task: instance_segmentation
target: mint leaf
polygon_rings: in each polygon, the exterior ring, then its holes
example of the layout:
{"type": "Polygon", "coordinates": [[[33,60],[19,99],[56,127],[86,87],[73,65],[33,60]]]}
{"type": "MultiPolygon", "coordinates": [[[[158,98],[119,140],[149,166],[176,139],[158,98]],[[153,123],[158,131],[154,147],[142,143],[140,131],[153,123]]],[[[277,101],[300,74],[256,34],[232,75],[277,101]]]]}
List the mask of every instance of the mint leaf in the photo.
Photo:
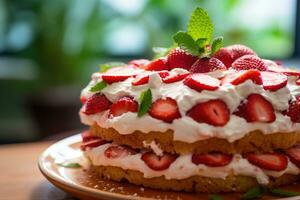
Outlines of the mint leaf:
{"type": "Polygon", "coordinates": [[[207,42],[208,39],[206,38],[200,38],[196,40],[197,45],[201,48],[204,48],[206,46],[207,42]]]}
{"type": "Polygon", "coordinates": [[[272,195],[282,197],[290,197],[300,195],[300,194],[299,192],[289,191],[281,189],[271,189],[270,192],[272,195]]]}
{"type": "Polygon", "coordinates": [[[213,25],[211,20],[207,12],[201,8],[196,8],[193,12],[190,18],[188,25],[188,34],[196,41],[200,38],[207,38],[208,40],[208,44],[211,40],[213,33],[213,25]]]}
{"type": "Polygon", "coordinates": [[[214,39],[211,46],[211,55],[215,54],[222,46],[223,44],[223,37],[216,37],[218,38],[214,38],[214,39]]]}
{"type": "Polygon", "coordinates": [[[150,89],[147,90],[141,93],[140,100],[139,98],[140,102],[138,113],[138,117],[140,117],[147,113],[151,105],[152,101],[152,93],[150,89]]]}
{"type": "Polygon", "coordinates": [[[200,53],[200,49],[196,42],[193,39],[190,35],[185,32],[181,31],[178,31],[173,37],[174,41],[177,43],[180,48],[186,51],[195,56],[198,56],[200,53]]]}
{"type": "Polygon", "coordinates": [[[241,199],[244,200],[250,200],[259,198],[265,193],[265,189],[261,187],[255,187],[249,190],[244,194],[242,195],[241,199]]]}
{"type": "Polygon", "coordinates": [[[61,163],[57,163],[57,165],[62,167],[69,168],[81,168],[81,165],[77,163],[66,163],[68,164],[61,163]]]}
{"type": "Polygon", "coordinates": [[[216,195],[211,195],[209,198],[209,200],[222,200],[224,199],[220,196],[216,195]]]}
{"type": "Polygon", "coordinates": [[[104,81],[100,81],[102,82],[99,82],[91,88],[90,89],[89,91],[92,92],[98,92],[105,88],[107,85],[108,84],[104,81]]]}
{"type": "Polygon", "coordinates": [[[109,62],[111,63],[107,63],[99,65],[100,71],[101,73],[105,72],[110,69],[114,67],[121,67],[126,65],[125,63],[119,62],[109,62]]]}

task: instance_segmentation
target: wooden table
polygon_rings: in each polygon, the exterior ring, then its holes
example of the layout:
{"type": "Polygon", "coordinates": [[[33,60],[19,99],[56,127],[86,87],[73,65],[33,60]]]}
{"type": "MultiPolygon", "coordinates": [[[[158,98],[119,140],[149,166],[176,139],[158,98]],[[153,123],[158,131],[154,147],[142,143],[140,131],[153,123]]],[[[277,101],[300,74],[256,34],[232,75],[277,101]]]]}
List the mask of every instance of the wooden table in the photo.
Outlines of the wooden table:
{"type": "Polygon", "coordinates": [[[66,199],[70,200],[74,198],[54,186],[43,177],[38,168],[37,161],[40,154],[49,146],[54,142],[38,142],[36,143],[18,144],[8,145],[4,145],[0,146],[0,191],[0,200],[21,200],[25,199],[36,200],[62,200],[66,199]]]}

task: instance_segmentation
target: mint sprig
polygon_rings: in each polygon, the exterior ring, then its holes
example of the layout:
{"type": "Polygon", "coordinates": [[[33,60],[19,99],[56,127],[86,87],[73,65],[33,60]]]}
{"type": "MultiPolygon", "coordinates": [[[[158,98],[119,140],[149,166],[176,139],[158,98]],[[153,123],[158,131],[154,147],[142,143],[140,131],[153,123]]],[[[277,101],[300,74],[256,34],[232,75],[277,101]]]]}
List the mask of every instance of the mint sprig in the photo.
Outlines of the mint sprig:
{"type": "Polygon", "coordinates": [[[211,46],[211,50],[210,54],[212,55],[214,54],[222,47],[223,43],[223,37],[216,37],[212,42],[211,46]]]}
{"type": "Polygon", "coordinates": [[[244,200],[250,200],[260,198],[266,191],[266,189],[262,187],[253,187],[244,194],[242,195],[241,199],[244,200]]]}
{"type": "Polygon", "coordinates": [[[298,192],[290,191],[277,188],[275,189],[270,189],[270,191],[269,191],[272,195],[282,197],[289,197],[296,196],[300,195],[300,193],[298,192]]]}
{"type": "Polygon", "coordinates": [[[139,101],[140,101],[138,113],[138,117],[140,117],[146,114],[148,111],[151,105],[152,101],[152,93],[150,89],[147,90],[141,93],[141,95],[139,101]]]}
{"type": "Polygon", "coordinates": [[[213,24],[208,14],[204,9],[200,8],[196,8],[193,12],[190,18],[187,31],[188,33],[195,41],[199,39],[200,38],[206,38],[209,40],[206,42],[210,42],[213,34],[214,28],[213,24]]]}
{"type": "Polygon", "coordinates": [[[69,168],[81,168],[81,165],[78,163],[57,163],[57,165],[62,167],[69,168]]]}
{"type": "Polygon", "coordinates": [[[105,72],[110,69],[114,67],[121,67],[126,65],[125,63],[119,62],[109,62],[111,63],[107,63],[99,65],[99,70],[101,73],[105,72]]]}
{"type": "Polygon", "coordinates": [[[108,84],[104,81],[100,81],[102,82],[99,82],[91,88],[90,87],[90,92],[98,92],[104,89],[107,85],[108,84]]]}
{"type": "Polygon", "coordinates": [[[206,44],[203,44],[203,41],[205,40],[201,40],[201,42],[199,42],[200,45],[198,45],[194,39],[187,33],[182,31],[178,31],[173,37],[174,41],[177,43],[180,48],[186,51],[195,56],[199,56],[204,50],[204,48],[202,47],[206,44]],[[202,46],[200,46],[201,45],[204,45],[202,46]]]}

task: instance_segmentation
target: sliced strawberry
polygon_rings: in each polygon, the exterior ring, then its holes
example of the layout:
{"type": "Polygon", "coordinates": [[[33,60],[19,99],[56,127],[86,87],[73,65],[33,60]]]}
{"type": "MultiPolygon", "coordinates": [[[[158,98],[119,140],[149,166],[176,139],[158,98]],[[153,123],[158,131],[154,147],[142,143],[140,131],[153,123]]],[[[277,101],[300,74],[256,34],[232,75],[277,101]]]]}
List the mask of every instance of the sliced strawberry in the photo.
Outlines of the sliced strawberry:
{"type": "Polygon", "coordinates": [[[246,155],[247,160],[252,164],[264,169],[268,170],[277,171],[281,171],[287,168],[288,160],[286,156],[281,154],[276,153],[258,154],[250,153],[246,155]]]}
{"type": "Polygon", "coordinates": [[[276,118],[272,104],[259,94],[252,94],[247,97],[247,99],[246,103],[242,103],[237,109],[238,110],[233,113],[236,115],[244,118],[249,122],[262,122],[269,123],[274,122],[276,118]]]}
{"type": "Polygon", "coordinates": [[[87,98],[85,96],[81,96],[80,99],[80,101],[83,105],[87,100],[87,98]]]}
{"type": "Polygon", "coordinates": [[[102,77],[103,80],[109,84],[113,84],[112,83],[124,81],[129,78],[133,76],[131,75],[119,75],[107,74],[103,74],[102,77]]]}
{"type": "Polygon", "coordinates": [[[199,57],[194,56],[179,48],[175,48],[169,53],[167,57],[167,61],[169,65],[170,69],[177,68],[183,68],[189,70],[190,68],[193,64],[198,58],[199,57]]]}
{"type": "Polygon", "coordinates": [[[99,138],[94,136],[90,133],[92,132],[88,130],[86,131],[85,131],[81,133],[82,141],[83,142],[87,142],[94,139],[95,139],[99,138]]]}
{"type": "Polygon", "coordinates": [[[86,142],[83,142],[80,147],[81,149],[81,150],[85,151],[85,150],[94,148],[102,145],[107,143],[108,142],[104,140],[99,138],[95,138],[95,139],[90,140],[86,142]]]}
{"type": "Polygon", "coordinates": [[[283,113],[290,117],[291,121],[298,123],[300,123],[300,96],[297,97],[289,103],[289,107],[287,111],[286,111],[283,113]]]}
{"type": "Polygon", "coordinates": [[[111,105],[109,116],[112,117],[120,116],[121,115],[128,112],[137,112],[138,110],[138,103],[130,97],[123,97],[116,102],[111,105]]]}
{"type": "Polygon", "coordinates": [[[288,82],[287,76],[283,74],[279,73],[271,72],[261,72],[261,74],[263,82],[263,86],[265,90],[275,91],[282,88],[286,86],[288,82]]]}
{"type": "Polygon", "coordinates": [[[232,45],[225,48],[227,49],[231,52],[233,61],[234,61],[239,58],[245,55],[256,55],[256,53],[250,48],[244,45],[238,44],[234,45],[232,45]]]}
{"type": "Polygon", "coordinates": [[[296,85],[300,85],[300,79],[298,79],[297,81],[296,79],[296,83],[295,81],[296,85]]]}
{"type": "Polygon", "coordinates": [[[267,70],[267,66],[265,64],[262,59],[254,55],[246,55],[239,58],[232,63],[232,68],[237,70],[241,70],[256,69],[261,71],[265,71],[267,70]]]}
{"type": "MultiPolygon", "coordinates": [[[[133,79],[132,85],[137,86],[141,85],[146,84],[149,82],[149,75],[143,75],[145,76],[137,77],[134,81],[133,79]]],[[[162,79],[168,76],[169,76],[169,72],[167,71],[162,71],[158,72],[158,74],[162,79]]]]}
{"type": "Polygon", "coordinates": [[[191,118],[200,123],[206,123],[215,126],[224,126],[229,120],[230,114],[229,109],[228,109],[226,104],[221,100],[212,100],[202,103],[200,103],[191,108],[187,113],[187,116],[191,117],[191,118]]]}
{"type": "Polygon", "coordinates": [[[193,74],[191,74],[187,77],[185,78],[184,83],[186,85],[191,88],[200,92],[203,90],[210,90],[212,91],[218,89],[220,85],[220,80],[219,80],[208,75],[197,73],[193,74]]]}
{"type": "Polygon", "coordinates": [[[128,64],[133,65],[135,65],[137,67],[142,67],[148,64],[149,62],[150,64],[150,61],[146,59],[135,59],[137,60],[132,60],[128,62],[128,64]]]}
{"type": "Polygon", "coordinates": [[[144,69],[148,71],[156,71],[169,70],[169,65],[168,67],[167,59],[165,58],[161,58],[154,60],[147,64],[148,65],[143,66],[143,70],[144,69]]]}
{"type": "Polygon", "coordinates": [[[248,70],[245,70],[236,72],[229,75],[228,75],[222,79],[222,84],[230,83],[234,85],[238,85],[248,80],[252,80],[255,84],[260,85],[262,84],[262,80],[260,71],[256,69],[252,69],[248,70]]]}
{"type": "Polygon", "coordinates": [[[225,154],[221,153],[209,153],[207,154],[193,154],[192,157],[192,162],[197,165],[202,164],[212,167],[219,167],[228,165],[232,160],[232,155],[225,154]]]}
{"type": "Polygon", "coordinates": [[[119,158],[123,158],[129,155],[133,155],[137,153],[137,152],[130,148],[126,146],[112,146],[108,147],[104,152],[104,154],[107,158],[114,159],[119,158]]]}
{"type": "Polygon", "coordinates": [[[159,99],[154,102],[151,106],[149,112],[149,114],[153,117],[157,119],[163,120],[163,121],[171,123],[173,120],[181,117],[181,115],[180,115],[177,103],[174,99],[168,97],[164,99],[159,99]]]}
{"type": "Polygon", "coordinates": [[[217,58],[211,57],[213,58],[202,58],[197,60],[191,67],[190,72],[195,73],[205,73],[214,71],[219,70],[225,70],[227,69],[225,65],[219,60],[217,58]]]}
{"type": "Polygon", "coordinates": [[[271,65],[269,66],[268,67],[268,71],[280,73],[284,74],[288,76],[300,76],[300,72],[292,69],[287,68],[282,66],[271,65]]]}
{"type": "Polygon", "coordinates": [[[222,48],[214,54],[213,57],[216,58],[222,62],[227,67],[225,68],[230,68],[232,63],[233,63],[234,60],[233,59],[232,53],[229,49],[225,48],[222,48]]]}
{"type": "Polygon", "coordinates": [[[190,74],[188,73],[184,73],[182,74],[170,75],[162,79],[164,83],[171,83],[183,80],[184,79],[190,74]]]}
{"type": "Polygon", "coordinates": [[[87,115],[95,114],[103,111],[109,109],[111,102],[102,94],[98,93],[88,98],[82,109],[82,112],[87,115]]]}
{"type": "Polygon", "coordinates": [[[298,145],[296,146],[295,146],[286,150],[286,153],[293,164],[294,163],[299,169],[300,167],[300,146],[298,145]]]}
{"type": "Polygon", "coordinates": [[[143,154],[141,158],[145,163],[148,167],[156,171],[161,171],[169,168],[170,165],[177,159],[178,155],[177,155],[166,153],[162,156],[158,156],[155,154],[151,152],[147,152],[143,154]]]}

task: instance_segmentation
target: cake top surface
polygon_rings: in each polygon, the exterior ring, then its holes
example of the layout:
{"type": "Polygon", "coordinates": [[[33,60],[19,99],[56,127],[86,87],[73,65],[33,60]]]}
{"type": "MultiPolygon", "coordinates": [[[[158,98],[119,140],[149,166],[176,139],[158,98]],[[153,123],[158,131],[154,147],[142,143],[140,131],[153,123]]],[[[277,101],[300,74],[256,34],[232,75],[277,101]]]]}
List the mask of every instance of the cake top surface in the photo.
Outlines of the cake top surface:
{"type": "Polygon", "coordinates": [[[95,122],[104,127],[117,129],[121,134],[128,134],[138,130],[142,132],[174,130],[174,140],[192,142],[213,137],[224,138],[233,141],[239,139],[249,132],[255,130],[260,130],[265,133],[286,132],[294,131],[299,129],[300,115],[299,81],[300,72],[287,68],[280,63],[260,58],[251,48],[240,44],[222,47],[223,37],[213,38],[213,25],[207,13],[198,7],[191,16],[186,32],[180,31],[174,35],[174,45],[170,48],[155,48],[157,54],[153,60],[140,59],[131,61],[126,64],[110,64],[102,65],[101,70],[92,75],[92,80],[82,92],[81,97],[83,104],[80,114],[83,122],[90,125],[95,122]]]}

